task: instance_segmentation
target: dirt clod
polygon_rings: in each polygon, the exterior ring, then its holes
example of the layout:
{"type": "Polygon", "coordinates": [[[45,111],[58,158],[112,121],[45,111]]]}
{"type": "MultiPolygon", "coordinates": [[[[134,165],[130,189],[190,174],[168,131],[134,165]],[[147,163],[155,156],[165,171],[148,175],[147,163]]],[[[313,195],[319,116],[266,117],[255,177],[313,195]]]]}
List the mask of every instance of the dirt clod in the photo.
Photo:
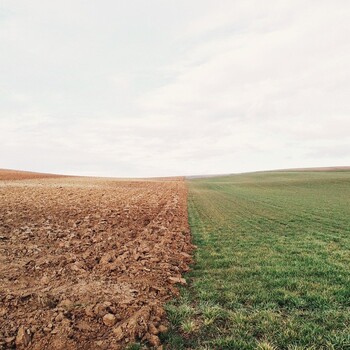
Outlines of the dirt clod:
{"type": "Polygon", "coordinates": [[[152,334],[156,335],[160,332],[159,331],[155,326],[155,325],[151,323],[149,326],[149,332],[152,334]]]}
{"type": "Polygon", "coordinates": [[[169,277],[170,284],[171,283],[175,284],[178,283],[184,285],[188,284],[187,283],[185,279],[180,277],[169,277]]]}
{"type": "Polygon", "coordinates": [[[169,329],[165,326],[164,325],[160,325],[158,328],[159,333],[166,333],[168,330],[169,329]]]}
{"type": "Polygon", "coordinates": [[[160,344],[160,339],[158,338],[159,337],[153,334],[148,334],[150,333],[146,334],[146,338],[151,346],[156,347],[160,345],[161,343],[160,344]]]}
{"type": "Polygon", "coordinates": [[[18,332],[15,341],[17,347],[27,347],[29,344],[31,340],[31,335],[30,330],[26,329],[24,326],[20,326],[18,330],[18,332]]]}
{"type": "Polygon", "coordinates": [[[103,322],[106,326],[110,326],[110,327],[115,325],[116,321],[116,317],[112,314],[109,313],[107,314],[103,317],[103,322]]]}

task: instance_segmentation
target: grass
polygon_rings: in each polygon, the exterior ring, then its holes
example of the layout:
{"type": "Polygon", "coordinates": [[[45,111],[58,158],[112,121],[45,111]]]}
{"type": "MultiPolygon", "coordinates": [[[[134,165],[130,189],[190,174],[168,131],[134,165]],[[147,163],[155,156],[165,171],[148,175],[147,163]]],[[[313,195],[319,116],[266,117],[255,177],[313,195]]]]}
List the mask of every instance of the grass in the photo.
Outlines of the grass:
{"type": "Polygon", "coordinates": [[[196,263],[188,277],[189,287],[182,289],[181,297],[167,306],[171,329],[163,338],[168,349],[287,349],[291,350],[312,349],[350,349],[350,172],[275,172],[202,179],[189,181],[189,216],[194,242],[198,247],[196,254],[196,263]]]}

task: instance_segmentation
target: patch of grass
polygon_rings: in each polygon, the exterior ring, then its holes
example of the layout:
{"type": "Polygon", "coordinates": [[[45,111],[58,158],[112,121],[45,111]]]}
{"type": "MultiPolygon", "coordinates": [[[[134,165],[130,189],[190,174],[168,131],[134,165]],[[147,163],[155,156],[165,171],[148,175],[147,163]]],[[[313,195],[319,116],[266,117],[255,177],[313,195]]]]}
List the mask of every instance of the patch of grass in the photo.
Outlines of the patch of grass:
{"type": "Polygon", "coordinates": [[[165,339],[167,349],[284,349],[288,350],[315,349],[350,349],[350,172],[272,172],[194,180],[189,182],[189,219],[195,243],[198,247],[195,257],[197,261],[189,275],[190,287],[182,289],[181,298],[167,306],[171,325],[165,339]]]}
{"type": "Polygon", "coordinates": [[[168,318],[172,324],[176,326],[180,326],[185,322],[191,319],[195,312],[194,308],[192,307],[182,300],[182,304],[173,305],[175,304],[169,304],[166,308],[168,318]]]}
{"type": "Polygon", "coordinates": [[[186,334],[193,334],[197,329],[197,324],[194,320],[188,319],[190,320],[186,320],[181,323],[181,330],[186,334]]]}

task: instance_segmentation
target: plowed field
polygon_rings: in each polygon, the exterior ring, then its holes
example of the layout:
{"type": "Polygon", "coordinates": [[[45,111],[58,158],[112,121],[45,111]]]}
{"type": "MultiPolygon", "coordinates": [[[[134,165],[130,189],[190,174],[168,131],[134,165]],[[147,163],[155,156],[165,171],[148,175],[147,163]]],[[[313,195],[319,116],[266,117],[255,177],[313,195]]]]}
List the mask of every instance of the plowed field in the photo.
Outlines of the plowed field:
{"type": "Polygon", "coordinates": [[[8,181],[14,180],[35,179],[52,178],[63,177],[65,176],[60,175],[50,174],[46,174],[33,172],[21,171],[14,170],[0,169],[0,181],[3,180],[10,180],[8,181]]]}
{"type": "Polygon", "coordinates": [[[120,349],[137,339],[156,347],[160,346],[158,335],[167,329],[163,307],[165,301],[177,294],[176,283],[185,283],[181,275],[189,269],[192,248],[187,218],[187,191],[183,179],[141,181],[118,181],[110,179],[61,177],[57,178],[40,178],[11,181],[8,176],[0,184],[0,348],[59,349],[120,349]]]}

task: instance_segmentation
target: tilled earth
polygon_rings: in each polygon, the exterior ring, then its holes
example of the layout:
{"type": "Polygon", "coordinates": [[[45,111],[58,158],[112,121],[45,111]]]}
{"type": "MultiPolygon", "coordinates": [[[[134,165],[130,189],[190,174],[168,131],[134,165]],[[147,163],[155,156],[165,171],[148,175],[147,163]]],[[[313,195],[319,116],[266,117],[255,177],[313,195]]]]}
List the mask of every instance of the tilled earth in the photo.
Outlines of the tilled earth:
{"type": "Polygon", "coordinates": [[[62,175],[48,174],[37,173],[33,172],[21,171],[14,170],[0,169],[0,181],[3,180],[17,180],[32,179],[55,178],[59,177],[63,177],[62,175]]]}
{"type": "Polygon", "coordinates": [[[185,282],[181,274],[189,270],[192,248],[187,218],[187,191],[183,179],[124,181],[110,179],[62,177],[10,180],[0,180],[0,349],[122,349],[136,340],[140,340],[152,347],[161,349],[159,334],[166,331],[166,319],[162,305],[177,294],[176,284],[185,282]]]}

